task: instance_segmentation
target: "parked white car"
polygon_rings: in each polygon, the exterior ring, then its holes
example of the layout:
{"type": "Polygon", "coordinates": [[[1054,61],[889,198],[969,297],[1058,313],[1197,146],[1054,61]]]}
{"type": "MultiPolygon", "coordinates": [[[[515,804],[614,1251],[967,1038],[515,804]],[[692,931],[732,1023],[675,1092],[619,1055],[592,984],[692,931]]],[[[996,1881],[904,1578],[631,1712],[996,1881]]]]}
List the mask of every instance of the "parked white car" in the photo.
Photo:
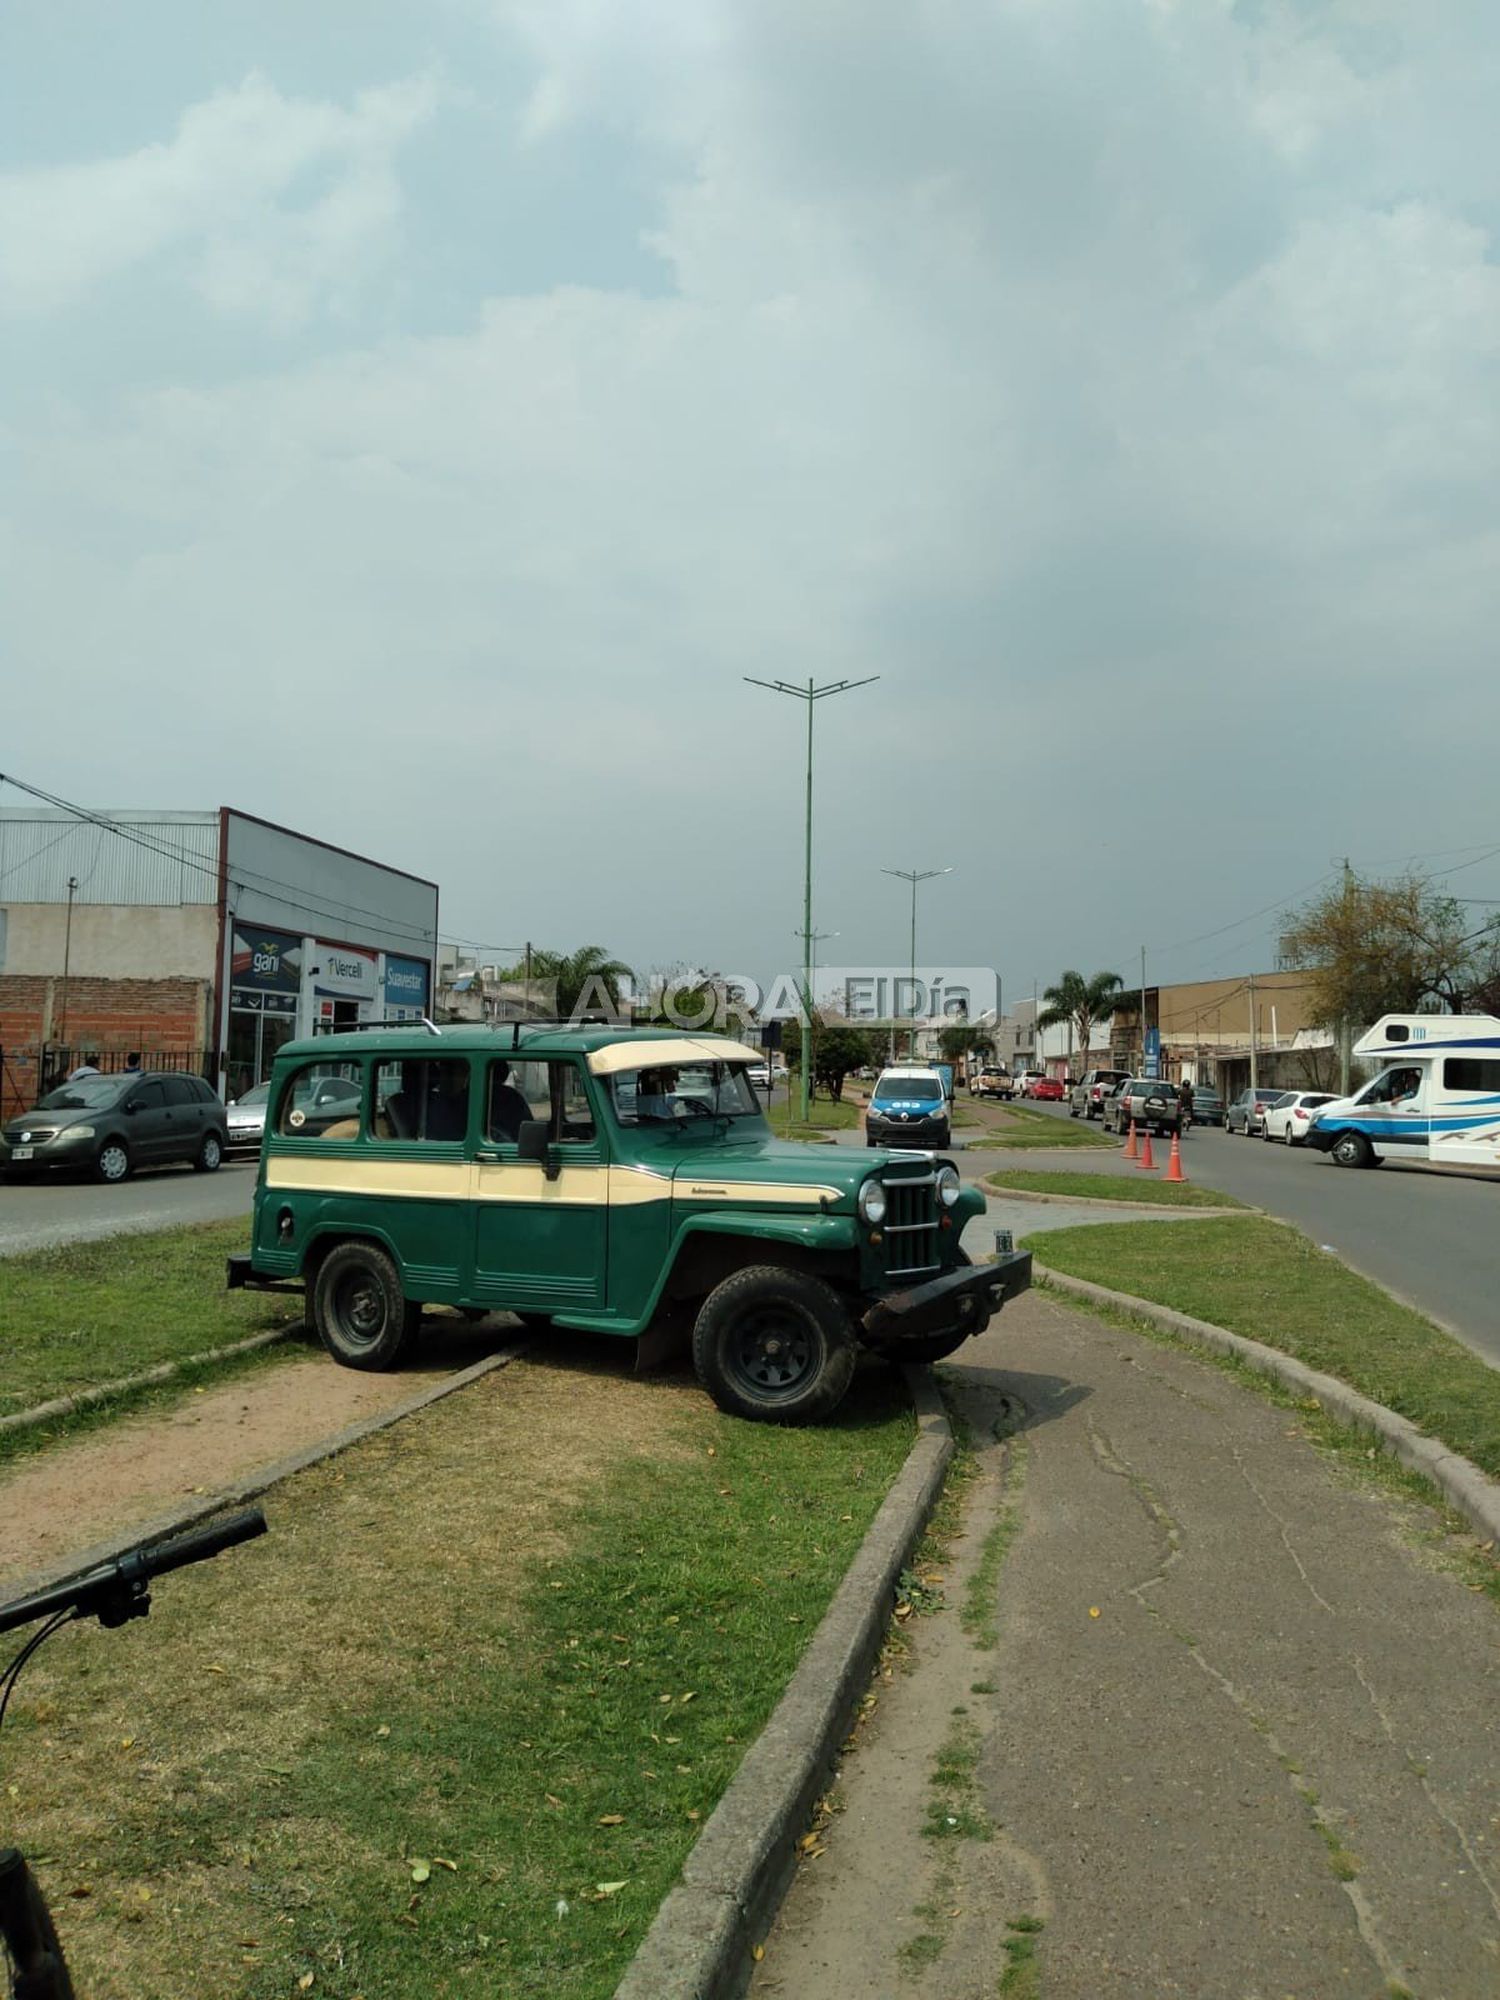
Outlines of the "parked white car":
{"type": "Polygon", "coordinates": [[[1289,1146],[1304,1142],[1316,1111],[1335,1100],[1333,1093],[1300,1091],[1285,1093],[1265,1106],[1262,1116],[1262,1137],[1268,1141],[1280,1141],[1289,1146]]]}

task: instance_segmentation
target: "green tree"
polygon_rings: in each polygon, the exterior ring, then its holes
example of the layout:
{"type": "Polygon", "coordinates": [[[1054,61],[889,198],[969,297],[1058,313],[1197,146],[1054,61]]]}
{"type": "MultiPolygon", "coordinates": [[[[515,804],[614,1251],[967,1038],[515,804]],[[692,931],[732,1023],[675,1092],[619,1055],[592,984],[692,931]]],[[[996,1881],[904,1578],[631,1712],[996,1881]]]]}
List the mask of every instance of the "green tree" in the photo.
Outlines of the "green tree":
{"type": "MultiPolygon", "coordinates": [[[[543,950],[531,954],[530,976],[533,987],[554,987],[556,1017],[562,1021],[571,1017],[583,1001],[587,1006],[604,1005],[620,1009],[620,983],[633,977],[631,968],[623,962],[609,957],[605,948],[591,943],[566,954],[543,950]]],[[[525,964],[513,968],[508,976],[512,981],[526,978],[525,964]]]]}
{"type": "Polygon", "coordinates": [[[1123,990],[1122,978],[1114,972],[1098,972],[1090,978],[1071,968],[1062,974],[1056,984],[1045,989],[1042,997],[1047,1004],[1037,1017],[1037,1027],[1044,1028],[1072,1024],[1074,1053],[1086,1064],[1094,1026],[1114,1013],[1116,1000],[1123,990]]]}
{"type": "Polygon", "coordinates": [[[844,1082],[848,1075],[872,1063],[872,1032],[845,1022],[820,1023],[815,1043],[813,1074],[814,1083],[823,1088],[834,1102],[840,1101],[844,1082]]]}
{"type": "Polygon", "coordinates": [[[1435,889],[1430,879],[1413,872],[1388,881],[1363,879],[1347,870],[1338,884],[1285,917],[1280,954],[1286,967],[1308,973],[1308,1017],[1318,1025],[1369,1024],[1387,1012],[1488,1010],[1500,994],[1500,918],[1472,927],[1462,902],[1435,889]]]}

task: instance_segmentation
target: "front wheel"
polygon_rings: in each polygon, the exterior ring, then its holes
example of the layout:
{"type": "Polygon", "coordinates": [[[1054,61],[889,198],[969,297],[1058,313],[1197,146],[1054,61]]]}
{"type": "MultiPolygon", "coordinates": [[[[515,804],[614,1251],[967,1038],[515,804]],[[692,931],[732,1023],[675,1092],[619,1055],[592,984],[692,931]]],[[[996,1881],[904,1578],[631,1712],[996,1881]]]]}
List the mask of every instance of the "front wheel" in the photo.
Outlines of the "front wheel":
{"type": "Polygon", "coordinates": [[[1353,1131],[1346,1131],[1340,1135],[1331,1150],[1331,1158],[1337,1166],[1348,1168],[1363,1168],[1372,1165],[1374,1160],[1373,1150],[1363,1134],[1353,1131]]]}
{"type": "Polygon", "coordinates": [[[108,1184],[117,1184],[128,1178],[133,1168],[129,1151],[123,1140],[112,1139],[106,1141],[98,1153],[95,1164],[95,1171],[99,1180],[108,1184]]]}
{"type": "Polygon", "coordinates": [[[0,1853],[0,1945],[6,1973],[14,1972],[14,1987],[6,1976],[6,1993],[46,1996],[46,2000],[74,2000],[74,1990],[53,1921],[41,1890],[22,1855],[13,1848],[0,1853]]]}
{"type": "Polygon", "coordinates": [[[342,1365],[365,1371],[384,1371],[394,1367],[420,1326],[420,1303],[405,1300],[399,1270],[390,1255],[376,1244],[345,1241],[327,1253],[313,1287],[313,1318],[316,1331],[330,1355],[342,1365]]]}
{"type": "Polygon", "coordinates": [[[720,1409],[746,1419],[790,1425],[819,1421],[832,1413],[847,1392],[856,1364],[856,1343],[848,1312],[840,1296],[821,1280],[802,1272],[771,1266],[750,1266],[727,1277],[709,1295],[698,1314],[693,1333],[693,1357],[697,1375],[720,1409]]]}
{"type": "Polygon", "coordinates": [[[223,1145],[217,1133],[211,1132],[204,1136],[193,1163],[195,1172],[208,1173],[217,1171],[222,1163],[223,1155],[223,1145]]]}

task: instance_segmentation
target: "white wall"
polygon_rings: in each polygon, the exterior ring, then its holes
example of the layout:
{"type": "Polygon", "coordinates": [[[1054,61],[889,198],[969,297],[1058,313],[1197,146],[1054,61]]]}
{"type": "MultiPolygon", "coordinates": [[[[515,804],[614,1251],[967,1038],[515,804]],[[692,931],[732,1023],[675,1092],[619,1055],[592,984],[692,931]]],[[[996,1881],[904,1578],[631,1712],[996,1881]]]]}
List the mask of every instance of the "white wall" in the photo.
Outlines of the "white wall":
{"type": "Polygon", "coordinates": [[[227,855],[230,911],[242,921],[338,943],[359,944],[431,962],[436,958],[438,888],[378,864],[230,811],[228,816],[227,855]]]}
{"type": "Polygon", "coordinates": [[[61,976],[66,950],[71,977],[213,979],[218,917],[214,904],[103,906],[74,903],[70,938],[65,904],[8,904],[4,952],[0,973],[15,975],[61,976]]]}

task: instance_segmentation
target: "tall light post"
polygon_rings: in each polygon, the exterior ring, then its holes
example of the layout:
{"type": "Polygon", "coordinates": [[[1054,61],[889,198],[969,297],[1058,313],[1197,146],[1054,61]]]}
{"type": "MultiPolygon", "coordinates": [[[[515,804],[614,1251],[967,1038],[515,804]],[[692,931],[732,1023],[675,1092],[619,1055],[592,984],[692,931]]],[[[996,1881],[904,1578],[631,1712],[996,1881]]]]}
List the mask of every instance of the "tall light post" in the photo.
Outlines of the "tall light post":
{"type": "Polygon", "coordinates": [[[881,869],[887,875],[910,882],[911,888],[910,964],[911,978],[911,1022],[909,1055],[915,1058],[916,1004],[916,931],[917,885],[921,882],[954,872],[952,867],[922,871],[895,869],[881,869]]]}
{"type": "Polygon", "coordinates": [[[67,904],[65,924],[65,948],[61,1003],[61,1019],[59,1042],[62,1047],[67,1048],[67,1015],[69,991],[71,940],[71,923],[75,895],[79,885],[76,877],[71,875],[67,880],[67,904]]]}
{"type": "Polygon", "coordinates": [[[845,680],[820,686],[810,677],[805,688],[782,681],[767,681],[745,675],[746,682],[805,702],[807,709],[807,748],[804,905],[803,1059],[800,1065],[801,1087],[801,1119],[804,1124],[810,1119],[811,1046],[812,1032],[811,955],[813,942],[812,899],[813,718],[816,701],[870,684],[879,677],[873,676],[854,681],[845,680]]]}

